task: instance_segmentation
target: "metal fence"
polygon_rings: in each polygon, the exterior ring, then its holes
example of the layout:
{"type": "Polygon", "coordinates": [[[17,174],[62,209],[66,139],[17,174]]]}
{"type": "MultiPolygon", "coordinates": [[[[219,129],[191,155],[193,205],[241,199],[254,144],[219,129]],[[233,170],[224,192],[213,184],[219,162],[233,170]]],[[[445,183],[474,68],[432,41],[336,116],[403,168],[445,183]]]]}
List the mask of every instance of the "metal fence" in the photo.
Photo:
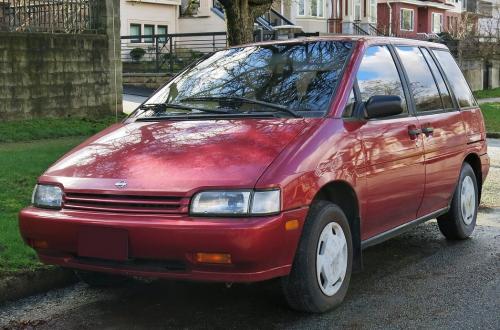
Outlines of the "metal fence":
{"type": "Polygon", "coordinates": [[[95,31],[97,27],[97,23],[95,17],[97,13],[97,2],[103,0],[0,0],[0,31],[23,32],[40,32],[63,33],[78,33],[95,31]]]}
{"type": "Polygon", "coordinates": [[[225,32],[214,32],[210,33],[161,34],[133,36],[121,36],[121,56],[123,64],[123,71],[129,73],[167,72],[172,73],[178,72],[204,55],[227,47],[227,38],[225,32]]]}
{"type": "MultiPolygon", "coordinates": [[[[207,33],[187,33],[121,36],[121,56],[124,73],[176,73],[182,70],[190,64],[207,54],[226,48],[228,44],[226,32],[211,32],[207,33]]],[[[319,33],[296,33],[292,36],[286,35],[281,35],[276,31],[257,30],[254,34],[254,40],[259,41],[278,40],[283,38],[296,37],[294,38],[304,37],[319,36],[319,33]]]]}

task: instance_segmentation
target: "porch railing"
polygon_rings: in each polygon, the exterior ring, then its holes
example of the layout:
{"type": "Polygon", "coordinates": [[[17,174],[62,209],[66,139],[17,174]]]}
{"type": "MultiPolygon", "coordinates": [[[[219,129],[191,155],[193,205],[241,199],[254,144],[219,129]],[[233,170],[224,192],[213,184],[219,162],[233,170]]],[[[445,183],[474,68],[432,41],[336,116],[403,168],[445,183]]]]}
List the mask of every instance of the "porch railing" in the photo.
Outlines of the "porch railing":
{"type": "Polygon", "coordinates": [[[368,23],[369,32],[371,35],[382,36],[386,36],[387,34],[382,31],[383,30],[378,29],[376,25],[372,23],[370,23],[369,25],[368,23]]]}
{"type": "Polygon", "coordinates": [[[353,29],[355,35],[369,35],[369,33],[360,26],[360,22],[358,21],[352,23],[353,29]]]}

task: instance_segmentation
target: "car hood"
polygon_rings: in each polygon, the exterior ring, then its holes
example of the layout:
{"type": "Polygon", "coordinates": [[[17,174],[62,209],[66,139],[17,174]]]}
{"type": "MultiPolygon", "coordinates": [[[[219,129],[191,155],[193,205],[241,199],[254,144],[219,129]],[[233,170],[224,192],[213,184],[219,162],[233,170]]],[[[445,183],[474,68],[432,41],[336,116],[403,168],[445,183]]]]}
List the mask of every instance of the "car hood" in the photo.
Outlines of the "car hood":
{"type": "Polygon", "coordinates": [[[59,182],[66,190],[129,191],[168,192],[187,193],[196,189],[215,187],[240,187],[251,188],[270,164],[285,147],[308,126],[311,119],[239,119],[233,120],[139,122],[115,125],[83,143],[57,162],[40,178],[40,182],[59,182]],[[127,187],[120,189],[114,185],[122,180],[127,182],[127,187]]]}

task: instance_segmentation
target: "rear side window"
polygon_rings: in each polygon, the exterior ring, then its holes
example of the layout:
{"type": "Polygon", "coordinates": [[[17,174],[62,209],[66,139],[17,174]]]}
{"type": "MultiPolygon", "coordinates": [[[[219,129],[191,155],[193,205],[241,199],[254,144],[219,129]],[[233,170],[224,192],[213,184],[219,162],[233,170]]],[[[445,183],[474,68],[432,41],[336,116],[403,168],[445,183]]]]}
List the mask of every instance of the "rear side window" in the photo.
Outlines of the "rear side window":
{"type": "Polygon", "coordinates": [[[368,48],[362,60],[357,76],[358,83],[362,101],[365,102],[372,96],[377,95],[391,95],[400,96],[403,101],[404,113],[408,112],[403,88],[400,77],[392,56],[390,52],[386,46],[373,46],[368,48]]]}
{"type": "Polygon", "coordinates": [[[443,103],[445,109],[450,109],[454,108],[452,100],[447,86],[434,60],[428,50],[424,48],[420,48],[429,65],[436,81],[438,85],[443,103]]]}
{"type": "Polygon", "coordinates": [[[448,51],[440,50],[433,50],[449,82],[457,100],[460,107],[469,107],[476,106],[476,103],[468,85],[461,71],[452,56],[448,51]]]}
{"type": "Polygon", "coordinates": [[[396,49],[408,76],[410,91],[413,96],[417,112],[422,112],[442,109],[443,107],[439,91],[433,76],[422,53],[418,47],[404,46],[398,46],[396,49]]]}

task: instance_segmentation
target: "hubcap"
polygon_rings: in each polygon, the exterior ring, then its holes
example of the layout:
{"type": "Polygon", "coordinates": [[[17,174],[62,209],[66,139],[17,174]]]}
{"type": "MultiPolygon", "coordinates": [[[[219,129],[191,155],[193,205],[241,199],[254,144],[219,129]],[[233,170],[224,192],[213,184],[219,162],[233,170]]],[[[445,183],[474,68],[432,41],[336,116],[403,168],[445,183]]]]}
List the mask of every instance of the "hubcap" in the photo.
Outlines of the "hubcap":
{"type": "Polygon", "coordinates": [[[470,176],[466,176],[462,182],[461,193],[461,209],[463,222],[467,225],[470,225],[472,222],[474,217],[476,206],[476,195],[474,186],[472,178],[470,176]]]}
{"type": "Polygon", "coordinates": [[[328,296],[332,296],[338,292],[345,278],[347,270],[348,252],[346,239],[343,231],[339,224],[331,222],[323,229],[318,242],[316,263],[318,283],[323,293],[328,296]]]}

